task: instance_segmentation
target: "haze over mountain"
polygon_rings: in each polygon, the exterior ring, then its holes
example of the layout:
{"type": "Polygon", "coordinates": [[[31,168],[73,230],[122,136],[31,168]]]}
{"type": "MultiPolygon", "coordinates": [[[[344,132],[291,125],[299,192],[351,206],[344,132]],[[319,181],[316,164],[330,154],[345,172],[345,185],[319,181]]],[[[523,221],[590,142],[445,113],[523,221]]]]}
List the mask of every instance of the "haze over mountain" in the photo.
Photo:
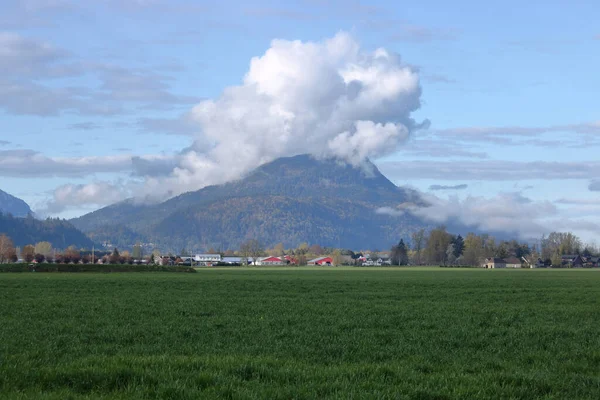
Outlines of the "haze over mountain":
{"type": "Polygon", "coordinates": [[[0,189],[0,213],[11,214],[16,217],[24,217],[32,213],[32,211],[27,203],[21,199],[14,196],[0,189]]]}
{"type": "Polygon", "coordinates": [[[267,246],[282,242],[286,247],[295,246],[303,242],[346,248],[387,248],[401,237],[407,237],[413,230],[430,225],[409,214],[392,217],[375,212],[382,207],[394,207],[401,203],[422,203],[415,191],[397,187],[378,171],[376,166],[368,161],[361,167],[354,167],[332,159],[318,160],[307,155],[281,158],[258,168],[240,180],[183,194],[160,204],[145,205],[129,200],[112,205],[70,221],[96,241],[109,241],[118,246],[129,247],[138,240],[153,243],[162,249],[176,251],[184,247],[191,250],[203,250],[208,248],[235,249],[246,239],[255,238],[267,246]]]}

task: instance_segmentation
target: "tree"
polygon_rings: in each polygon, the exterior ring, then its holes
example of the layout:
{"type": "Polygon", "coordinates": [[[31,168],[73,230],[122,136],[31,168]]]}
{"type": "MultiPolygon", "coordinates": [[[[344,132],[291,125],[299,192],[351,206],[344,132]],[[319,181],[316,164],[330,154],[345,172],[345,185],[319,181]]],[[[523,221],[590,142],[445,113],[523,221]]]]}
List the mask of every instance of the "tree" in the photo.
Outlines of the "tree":
{"type": "Polygon", "coordinates": [[[21,256],[24,261],[28,263],[30,263],[34,260],[35,256],[35,249],[33,245],[25,245],[21,251],[21,256]]]}
{"type": "Polygon", "coordinates": [[[285,255],[285,249],[283,243],[277,243],[273,249],[274,254],[273,255],[277,256],[281,256],[285,255]]]}
{"type": "Polygon", "coordinates": [[[338,249],[337,249],[333,252],[332,257],[334,267],[335,266],[339,266],[343,264],[343,257],[340,250],[338,249]]]}
{"type": "Polygon", "coordinates": [[[119,252],[117,248],[116,247],[113,251],[113,252],[109,258],[109,262],[112,264],[116,264],[120,263],[120,256],[119,252]]]}
{"type": "Polygon", "coordinates": [[[256,264],[258,258],[262,256],[264,252],[264,249],[262,245],[258,240],[254,239],[249,239],[241,245],[241,249],[242,257],[248,257],[252,258],[254,264],[256,264]]]}
{"type": "Polygon", "coordinates": [[[141,260],[142,258],[142,248],[139,242],[135,244],[133,248],[132,257],[136,260],[141,260]]]}
{"type": "Polygon", "coordinates": [[[0,234],[0,263],[12,262],[12,255],[15,254],[16,256],[16,250],[13,242],[6,234],[0,234]]]}
{"type": "Polygon", "coordinates": [[[453,265],[455,262],[457,257],[455,256],[456,252],[455,245],[452,243],[450,243],[447,248],[446,253],[447,262],[449,265],[453,265]]]}
{"type": "Polygon", "coordinates": [[[464,240],[460,234],[453,238],[452,243],[454,247],[454,250],[453,255],[456,260],[458,258],[463,254],[465,246],[464,244],[464,240]]]}
{"type": "Polygon", "coordinates": [[[473,233],[469,233],[466,237],[464,241],[465,248],[462,257],[463,262],[465,265],[476,266],[480,265],[483,261],[484,255],[483,239],[479,236],[473,233]]]}
{"type": "Polygon", "coordinates": [[[398,245],[393,246],[391,250],[391,255],[390,260],[393,265],[408,265],[408,253],[407,248],[402,238],[398,244],[398,245]]]}
{"type": "Polygon", "coordinates": [[[441,226],[430,231],[427,241],[427,245],[425,248],[425,254],[427,259],[430,264],[445,264],[447,257],[446,251],[449,244],[451,243],[452,237],[446,230],[445,226],[441,226]]]}
{"type": "Polygon", "coordinates": [[[38,254],[44,255],[45,258],[49,258],[52,256],[53,250],[51,243],[46,241],[42,241],[35,244],[35,253],[38,254]]]}
{"type": "Polygon", "coordinates": [[[422,258],[422,250],[424,246],[425,234],[425,229],[420,229],[419,231],[413,232],[411,236],[413,248],[415,252],[415,264],[420,265],[422,261],[421,256],[422,258]]]}
{"type": "Polygon", "coordinates": [[[70,246],[65,250],[64,254],[65,262],[69,263],[70,262],[77,264],[81,259],[81,255],[79,250],[74,246],[70,246]]]}
{"type": "Polygon", "coordinates": [[[311,244],[309,251],[310,253],[316,255],[314,256],[319,256],[323,254],[323,250],[321,246],[317,244],[313,244],[312,246],[311,244]]]}
{"type": "Polygon", "coordinates": [[[551,263],[553,267],[562,267],[562,258],[560,254],[556,253],[552,255],[551,259],[551,263]]]}
{"type": "Polygon", "coordinates": [[[34,257],[37,263],[43,263],[45,260],[45,255],[40,253],[36,253],[34,257]]]}

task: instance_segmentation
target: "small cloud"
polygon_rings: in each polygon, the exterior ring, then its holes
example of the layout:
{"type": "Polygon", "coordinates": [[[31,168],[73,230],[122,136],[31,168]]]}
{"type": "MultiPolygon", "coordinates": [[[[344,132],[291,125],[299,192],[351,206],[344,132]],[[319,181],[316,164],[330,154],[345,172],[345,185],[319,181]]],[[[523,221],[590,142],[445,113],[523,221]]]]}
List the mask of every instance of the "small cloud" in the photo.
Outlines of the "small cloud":
{"type": "Polygon", "coordinates": [[[571,198],[562,198],[560,199],[556,200],[553,202],[557,204],[572,205],[600,205],[600,200],[596,199],[591,199],[571,198]]]}
{"type": "Polygon", "coordinates": [[[263,17],[270,17],[283,18],[293,20],[313,20],[318,17],[315,15],[311,14],[301,11],[291,9],[277,8],[272,8],[267,7],[263,8],[256,8],[248,9],[244,10],[244,14],[248,16],[263,17]]]}
{"type": "Polygon", "coordinates": [[[91,122],[84,122],[80,123],[76,123],[68,125],[68,129],[77,130],[87,130],[85,131],[100,129],[101,125],[91,122]]]}
{"type": "Polygon", "coordinates": [[[11,144],[11,142],[3,140],[0,140],[0,146],[5,146],[11,144]]]}
{"type": "Polygon", "coordinates": [[[423,80],[433,83],[444,83],[449,84],[456,83],[456,80],[452,79],[445,75],[441,74],[423,74],[422,76],[423,80]]]}
{"type": "Polygon", "coordinates": [[[115,151],[122,152],[132,152],[132,149],[131,148],[121,147],[120,148],[116,148],[112,149],[115,151]]]}
{"type": "Polygon", "coordinates": [[[435,191],[444,190],[463,190],[468,188],[468,184],[450,185],[440,185],[436,184],[429,187],[429,190],[435,191]]]}
{"type": "Polygon", "coordinates": [[[392,34],[390,38],[393,41],[397,41],[419,43],[428,43],[434,41],[444,40],[444,41],[457,39],[457,32],[452,29],[438,29],[417,25],[402,25],[396,33],[392,34]]]}
{"type": "Polygon", "coordinates": [[[591,181],[589,185],[588,184],[588,189],[591,191],[600,191],[600,180],[595,180],[591,181]]]}

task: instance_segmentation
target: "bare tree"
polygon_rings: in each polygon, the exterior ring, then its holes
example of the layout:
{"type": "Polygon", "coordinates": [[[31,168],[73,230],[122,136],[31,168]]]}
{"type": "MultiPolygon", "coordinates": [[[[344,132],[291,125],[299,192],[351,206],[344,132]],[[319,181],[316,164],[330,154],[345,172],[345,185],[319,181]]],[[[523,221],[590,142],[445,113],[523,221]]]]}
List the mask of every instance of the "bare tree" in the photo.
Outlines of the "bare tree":
{"type": "Polygon", "coordinates": [[[35,249],[33,245],[27,245],[22,248],[21,252],[21,256],[25,262],[30,263],[34,260],[35,256],[35,249]]]}
{"type": "Polygon", "coordinates": [[[11,257],[13,253],[16,254],[16,250],[13,241],[7,235],[3,234],[0,237],[0,263],[6,263],[12,261],[11,257]]]}
{"type": "Polygon", "coordinates": [[[420,265],[422,261],[421,256],[422,258],[422,251],[424,246],[425,234],[425,229],[421,229],[411,234],[411,239],[412,237],[413,250],[415,251],[416,265],[420,265]]]}
{"type": "Polygon", "coordinates": [[[258,258],[262,256],[264,252],[264,248],[258,240],[254,239],[249,239],[241,245],[240,249],[243,257],[248,257],[252,258],[254,264],[256,264],[258,258]]]}

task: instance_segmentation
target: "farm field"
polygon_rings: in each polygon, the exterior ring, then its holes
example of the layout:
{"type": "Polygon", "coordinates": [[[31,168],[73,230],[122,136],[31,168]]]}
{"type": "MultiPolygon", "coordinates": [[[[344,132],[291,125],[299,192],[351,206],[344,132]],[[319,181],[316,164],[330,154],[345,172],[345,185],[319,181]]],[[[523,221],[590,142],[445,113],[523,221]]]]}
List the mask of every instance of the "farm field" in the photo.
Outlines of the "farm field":
{"type": "Polygon", "coordinates": [[[409,268],[251,269],[200,269],[196,274],[147,273],[123,274],[74,274],[40,273],[0,274],[0,398],[36,399],[103,398],[195,399],[199,398],[268,399],[358,398],[453,399],[497,398],[514,399],[600,399],[600,270],[502,270],[409,268]]]}

